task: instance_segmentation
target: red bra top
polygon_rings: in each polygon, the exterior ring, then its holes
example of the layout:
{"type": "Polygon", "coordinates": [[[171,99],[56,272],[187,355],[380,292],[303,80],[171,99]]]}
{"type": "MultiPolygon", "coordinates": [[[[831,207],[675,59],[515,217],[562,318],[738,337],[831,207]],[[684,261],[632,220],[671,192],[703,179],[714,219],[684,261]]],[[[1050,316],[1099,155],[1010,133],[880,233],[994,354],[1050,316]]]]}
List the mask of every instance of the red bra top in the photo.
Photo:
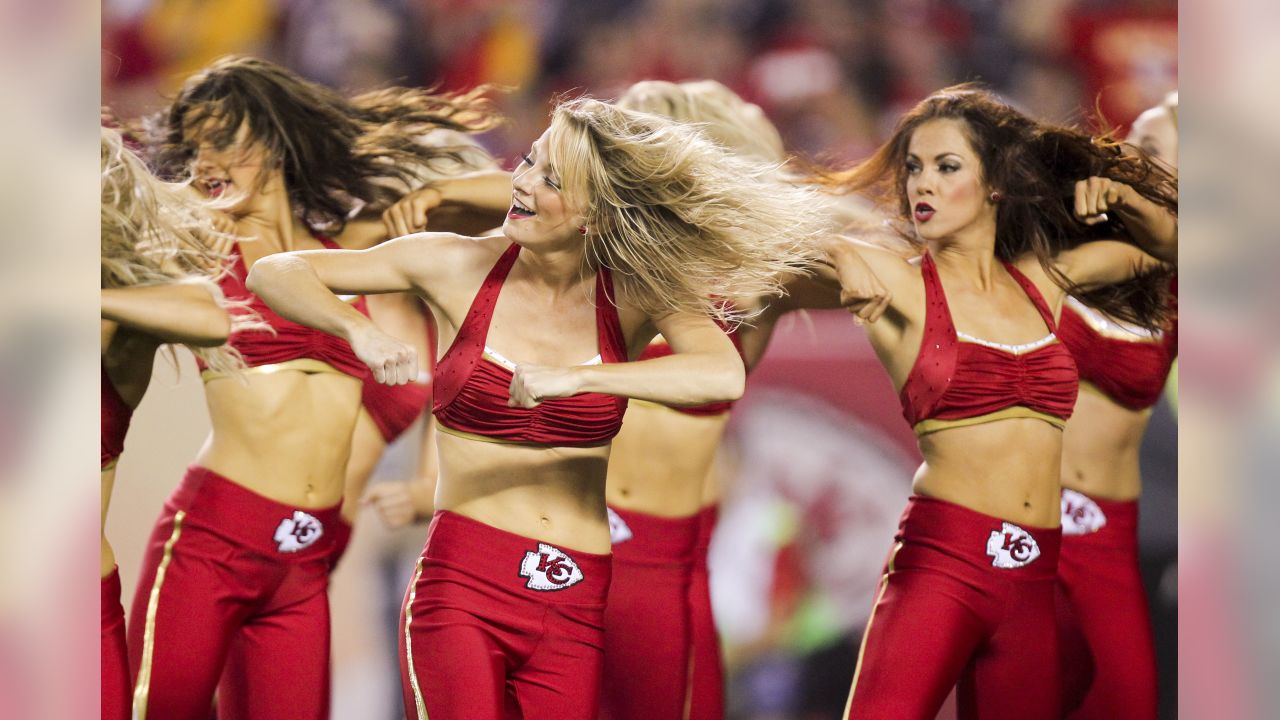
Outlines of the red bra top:
{"type": "Polygon", "coordinates": [[[975,424],[1013,417],[1036,417],[1062,428],[1072,412],[1078,388],[1078,374],[1070,352],[1056,338],[1056,325],[1049,307],[1034,284],[1009,262],[1003,265],[1024,290],[1044,320],[1051,333],[1040,341],[1020,346],[1009,346],[967,337],[963,342],[953,323],[937,269],[929,253],[924,254],[921,266],[925,289],[926,309],[925,327],[919,354],[900,394],[905,417],[918,435],[953,426],[975,424]]]}
{"type": "MultiPolygon", "coordinates": [[[[702,405],[681,407],[667,406],[674,410],[691,416],[714,416],[729,412],[734,405],[734,401],[722,401],[702,405]]],[[[644,349],[638,359],[642,361],[672,355],[673,351],[668,343],[659,336],[644,349]]],[[[731,329],[721,325],[733,343],[739,354],[745,360],[742,341],[735,328],[731,329]]]]}
{"type": "MultiPolygon", "coordinates": [[[[362,379],[369,375],[368,367],[358,359],[346,341],[324,332],[292,322],[275,313],[267,304],[245,287],[245,280],[248,273],[238,245],[233,252],[233,267],[218,281],[224,294],[228,300],[247,300],[248,310],[254,311],[274,330],[274,334],[265,330],[251,330],[234,333],[227,343],[239,351],[248,367],[255,368],[304,359],[319,361],[324,364],[313,369],[317,371],[333,370],[362,379]]],[[[316,238],[328,249],[340,249],[338,245],[325,236],[315,234],[316,238]]],[[[368,314],[366,303],[363,297],[358,297],[351,304],[363,313],[368,314]]],[[[244,309],[232,307],[230,313],[244,313],[244,309]]],[[[203,363],[197,363],[202,371],[207,368],[203,363]]]]}
{"type": "Polygon", "coordinates": [[[394,441],[420,416],[431,402],[432,394],[432,377],[435,367],[435,357],[437,338],[437,330],[433,316],[429,309],[424,308],[425,320],[427,331],[427,355],[424,359],[427,369],[420,372],[418,379],[407,384],[393,386],[376,382],[371,375],[365,378],[363,385],[362,404],[388,444],[394,441]]]}
{"type": "MultiPolygon", "coordinates": [[[[1159,399],[1177,352],[1177,324],[1165,332],[1154,332],[1122,325],[1071,297],[1067,299],[1058,333],[1063,343],[1072,353],[1079,369],[1080,379],[1095,387],[1114,402],[1132,410],[1142,410],[1153,406],[1159,399]]],[[[1176,314],[1176,278],[1172,306],[1176,314]]]]}
{"type": "Polygon", "coordinates": [[[101,381],[101,469],[105,470],[113,464],[123,451],[124,440],[127,433],[134,410],[123,399],[109,377],[105,364],[103,363],[101,381]]]}
{"type": "MultiPolygon", "coordinates": [[[[504,252],[482,284],[450,349],[438,360],[434,381],[434,412],[442,431],[482,440],[550,446],[596,446],[608,443],[620,430],[627,399],[598,393],[585,393],[571,397],[549,399],[532,409],[507,407],[514,365],[486,346],[485,341],[500,290],[521,249],[515,243],[504,252]]],[[[611,276],[603,267],[596,278],[596,322],[601,362],[614,363],[627,361],[626,346],[615,306],[611,276]]]]}

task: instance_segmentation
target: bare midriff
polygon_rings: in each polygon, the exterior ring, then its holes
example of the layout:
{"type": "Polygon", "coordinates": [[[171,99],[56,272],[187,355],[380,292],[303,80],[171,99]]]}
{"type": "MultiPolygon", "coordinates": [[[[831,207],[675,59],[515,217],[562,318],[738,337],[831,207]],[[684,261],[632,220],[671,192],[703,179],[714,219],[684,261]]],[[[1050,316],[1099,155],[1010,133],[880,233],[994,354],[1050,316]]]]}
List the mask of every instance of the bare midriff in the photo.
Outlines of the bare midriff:
{"type": "Polygon", "coordinates": [[[621,431],[614,441],[608,470],[607,499],[610,507],[669,518],[689,517],[697,513],[704,504],[704,492],[717,451],[729,419],[729,413],[709,416],[688,415],[657,404],[632,401],[629,405],[621,431]]]}
{"type": "Polygon", "coordinates": [[[919,446],[925,461],[914,476],[913,491],[917,494],[952,502],[975,511],[1021,525],[1040,528],[1054,528],[1060,525],[1060,494],[1059,475],[1062,447],[1062,429],[1040,419],[1016,417],[981,424],[953,427],[922,435],[919,439],[919,446]]]}
{"type": "Polygon", "coordinates": [[[437,436],[440,469],[436,497],[436,509],[457,513],[501,530],[552,544],[560,548],[600,554],[609,553],[611,545],[605,506],[605,481],[610,452],[609,445],[582,448],[535,446],[477,440],[441,432],[437,436]]]}
{"type": "Polygon", "coordinates": [[[1116,501],[1136,500],[1141,492],[1141,477],[1139,459],[1141,444],[1151,413],[1150,409],[1132,410],[1115,403],[1083,382],[1074,413],[1067,425],[1063,440],[1062,485],[1095,498],[1116,501]]]}
{"type": "Polygon", "coordinates": [[[345,473],[361,392],[361,380],[335,371],[318,372],[284,369],[274,372],[254,372],[260,368],[252,368],[240,377],[218,377],[206,380],[206,398],[213,430],[194,462],[225,477],[251,491],[281,503],[300,508],[324,508],[334,506],[342,499],[345,473]]]}

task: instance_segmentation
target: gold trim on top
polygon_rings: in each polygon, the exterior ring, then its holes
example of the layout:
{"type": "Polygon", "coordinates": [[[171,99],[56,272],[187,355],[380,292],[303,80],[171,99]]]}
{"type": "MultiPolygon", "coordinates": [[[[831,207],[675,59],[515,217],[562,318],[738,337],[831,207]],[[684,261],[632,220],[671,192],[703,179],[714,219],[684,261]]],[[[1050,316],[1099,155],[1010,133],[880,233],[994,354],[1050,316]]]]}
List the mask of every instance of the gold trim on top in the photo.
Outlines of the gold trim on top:
{"type": "Polygon", "coordinates": [[[206,369],[201,372],[201,377],[204,382],[223,377],[231,377],[237,374],[254,374],[267,375],[283,371],[296,371],[311,374],[325,373],[346,374],[326,362],[312,358],[297,358],[286,361],[249,367],[234,372],[224,372],[211,369],[206,369]]]}
{"type": "Polygon", "coordinates": [[[165,579],[167,569],[172,559],[173,549],[181,534],[185,511],[178,511],[174,518],[174,528],[164,547],[162,559],[157,569],[155,579],[149,595],[145,623],[142,656],[133,696],[133,712],[134,720],[146,720],[155,640],[155,628],[160,592],[165,579]]]}
{"type": "Polygon", "coordinates": [[[936,419],[926,419],[916,424],[913,428],[916,435],[920,436],[950,428],[970,426],[1014,418],[1026,418],[1042,420],[1060,429],[1065,428],[1066,421],[1058,417],[1037,411],[1021,406],[1014,406],[997,411],[973,417],[952,420],[936,419]]]}
{"type": "Polygon", "coordinates": [[[583,447],[587,448],[604,446],[611,440],[590,444],[556,445],[544,443],[505,440],[467,432],[454,429],[446,426],[442,422],[437,422],[437,428],[440,432],[465,439],[495,444],[535,448],[558,447],[583,447]]]}
{"type": "Polygon", "coordinates": [[[115,469],[118,464],[119,456],[116,456],[109,460],[107,464],[101,467],[100,472],[106,472],[115,469]]]}
{"type": "Polygon", "coordinates": [[[1163,331],[1154,331],[1110,318],[1095,309],[1088,306],[1073,297],[1068,296],[1066,301],[1067,309],[1073,312],[1089,327],[1096,333],[1103,337],[1127,342],[1151,344],[1161,343],[1164,339],[1163,331]]]}
{"type": "Polygon", "coordinates": [[[891,575],[894,571],[894,565],[898,552],[903,548],[903,544],[900,540],[894,546],[873,605],[872,611],[868,619],[861,641],[850,691],[842,717],[849,718],[853,698],[863,664],[863,659],[868,638],[871,632],[875,614],[886,590],[891,575]]]}
{"type": "Polygon", "coordinates": [[[416,674],[413,655],[411,634],[412,606],[416,596],[416,585],[421,575],[423,567],[423,559],[419,558],[414,574],[409,585],[409,591],[404,608],[405,623],[404,630],[404,635],[406,651],[407,671],[414,697],[418,720],[429,720],[423,697],[416,674]]]}

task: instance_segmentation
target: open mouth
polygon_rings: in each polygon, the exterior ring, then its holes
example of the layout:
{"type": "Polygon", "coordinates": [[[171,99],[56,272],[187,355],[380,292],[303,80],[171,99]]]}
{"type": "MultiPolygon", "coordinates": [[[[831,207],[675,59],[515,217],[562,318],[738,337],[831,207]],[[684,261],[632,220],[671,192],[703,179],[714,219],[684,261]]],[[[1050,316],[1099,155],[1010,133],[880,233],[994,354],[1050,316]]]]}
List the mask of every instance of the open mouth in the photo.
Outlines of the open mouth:
{"type": "Polygon", "coordinates": [[[522,204],[517,200],[513,198],[512,205],[508,214],[508,217],[514,219],[520,219],[534,216],[536,213],[522,204]]]}
{"type": "Polygon", "coordinates": [[[216,198],[224,194],[231,185],[231,181],[216,178],[206,179],[201,181],[201,185],[208,196],[216,198]]]}
{"type": "Polygon", "coordinates": [[[914,208],[914,217],[917,222],[926,222],[933,217],[936,211],[933,207],[926,203],[922,202],[916,204],[914,208]]]}

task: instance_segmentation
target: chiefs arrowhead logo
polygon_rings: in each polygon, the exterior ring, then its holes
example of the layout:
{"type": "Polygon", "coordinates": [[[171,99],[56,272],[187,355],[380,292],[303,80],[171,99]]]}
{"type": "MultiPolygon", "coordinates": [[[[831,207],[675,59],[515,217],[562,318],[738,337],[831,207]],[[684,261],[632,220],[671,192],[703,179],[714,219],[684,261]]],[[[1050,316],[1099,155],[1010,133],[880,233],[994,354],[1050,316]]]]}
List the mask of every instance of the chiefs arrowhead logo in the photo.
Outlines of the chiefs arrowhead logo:
{"type": "Polygon", "coordinates": [[[1106,516],[1094,500],[1078,492],[1063,488],[1061,499],[1061,520],[1063,535],[1083,535],[1096,532],[1106,524],[1106,516]]]}
{"type": "Polygon", "coordinates": [[[519,575],[529,579],[525,587],[538,591],[555,591],[567,588],[583,580],[584,576],[581,570],[569,556],[557,548],[545,543],[539,543],[537,552],[527,552],[521,564],[519,575]]]}
{"type": "Polygon", "coordinates": [[[281,520],[272,538],[278,543],[278,551],[286,553],[300,551],[314,544],[323,534],[323,525],[317,518],[300,510],[295,510],[292,517],[281,520]]]}
{"type": "Polygon", "coordinates": [[[1040,556],[1040,550],[1034,538],[1025,530],[1011,523],[1004,522],[1001,530],[991,532],[986,547],[986,553],[993,558],[993,567],[1007,569],[1019,568],[1028,565],[1040,556]]]}
{"type": "Polygon", "coordinates": [[[611,543],[615,545],[631,539],[635,536],[632,531],[623,519],[611,508],[607,508],[608,520],[610,533],[611,543]]]}

